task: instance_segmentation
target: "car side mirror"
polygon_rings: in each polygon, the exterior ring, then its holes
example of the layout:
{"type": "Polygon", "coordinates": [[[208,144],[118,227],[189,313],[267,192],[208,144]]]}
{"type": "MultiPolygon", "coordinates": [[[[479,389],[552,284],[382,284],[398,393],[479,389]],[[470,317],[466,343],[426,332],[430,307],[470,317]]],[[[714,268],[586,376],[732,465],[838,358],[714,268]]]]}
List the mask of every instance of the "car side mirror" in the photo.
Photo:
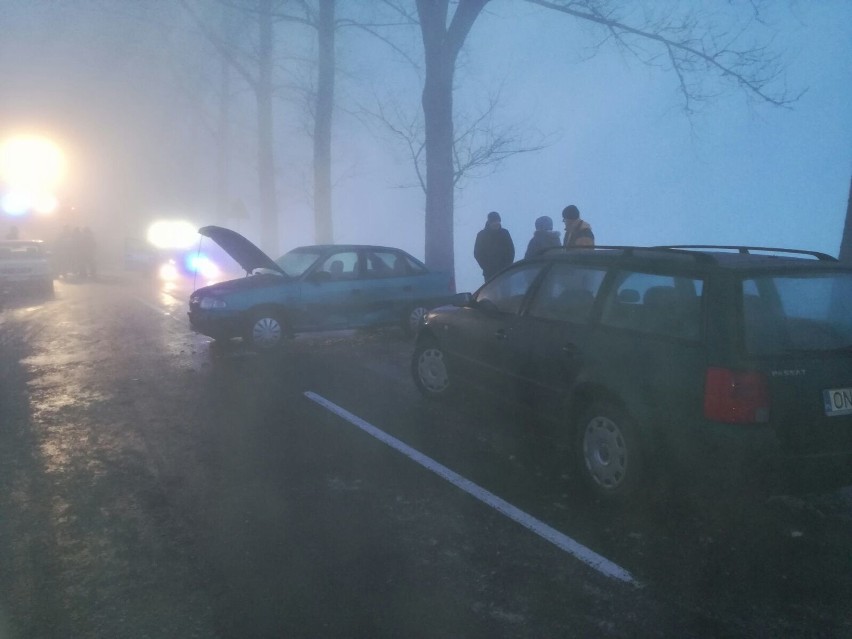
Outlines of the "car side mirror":
{"type": "Polygon", "coordinates": [[[469,307],[473,305],[473,302],[471,293],[464,292],[466,293],[458,293],[454,295],[451,301],[453,305],[460,307],[469,307]]]}

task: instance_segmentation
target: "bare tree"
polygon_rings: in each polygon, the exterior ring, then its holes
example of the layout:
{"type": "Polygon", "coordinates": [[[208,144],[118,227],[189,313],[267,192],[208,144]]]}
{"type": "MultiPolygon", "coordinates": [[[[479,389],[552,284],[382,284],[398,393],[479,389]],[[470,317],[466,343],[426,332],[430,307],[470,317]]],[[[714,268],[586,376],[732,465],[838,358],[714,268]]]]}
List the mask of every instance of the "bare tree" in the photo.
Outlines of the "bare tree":
{"type": "Polygon", "coordinates": [[[458,55],[472,27],[488,0],[459,0],[452,18],[448,24],[449,0],[416,0],[424,48],[425,78],[421,101],[424,115],[426,180],[425,225],[425,258],[428,266],[454,273],[454,190],[455,182],[453,156],[454,129],[453,114],[453,79],[458,55]]]}
{"type": "MultiPolygon", "coordinates": [[[[488,96],[487,100],[472,114],[454,114],[453,163],[453,186],[460,191],[468,180],[483,178],[496,172],[504,162],[514,155],[538,151],[549,146],[549,141],[539,132],[522,131],[517,125],[502,123],[499,114],[501,95],[499,90],[488,96]]],[[[376,98],[374,108],[361,108],[361,114],[368,123],[377,123],[404,146],[411,160],[417,183],[425,194],[427,190],[425,159],[425,141],[422,108],[416,115],[394,100],[376,98]]]]}
{"type": "MultiPolygon", "coordinates": [[[[765,45],[751,41],[747,36],[750,24],[760,19],[760,0],[749,0],[750,16],[744,21],[730,20],[718,28],[708,16],[694,11],[680,17],[669,15],[655,16],[651,10],[653,3],[642,3],[643,11],[635,24],[627,16],[630,9],[638,5],[622,0],[524,0],[531,3],[601,29],[606,41],[610,41],[645,64],[661,66],[676,73],[686,112],[690,112],[696,103],[713,97],[715,92],[707,90],[704,80],[710,76],[731,83],[759,101],[777,106],[789,106],[800,96],[773,89],[781,76],[782,66],[765,45]]],[[[453,80],[458,53],[489,0],[458,0],[450,17],[450,0],[416,0],[424,51],[426,74],[422,96],[425,129],[426,199],[426,263],[433,268],[454,272],[453,238],[454,196],[454,159],[453,80]]]]}
{"type": "Polygon", "coordinates": [[[228,7],[242,11],[252,19],[257,29],[257,45],[255,54],[248,62],[217,30],[208,26],[190,0],[180,0],[181,4],[207,39],[211,42],[219,54],[253,91],[255,97],[257,116],[257,162],[261,225],[263,242],[266,248],[277,251],[279,234],[279,211],[276,184],[273,102],[275,90],[273,74],[275,50],[274,27],[276,16],[274,0],[244,0],[240,2],[224,2],[228,7]]]}

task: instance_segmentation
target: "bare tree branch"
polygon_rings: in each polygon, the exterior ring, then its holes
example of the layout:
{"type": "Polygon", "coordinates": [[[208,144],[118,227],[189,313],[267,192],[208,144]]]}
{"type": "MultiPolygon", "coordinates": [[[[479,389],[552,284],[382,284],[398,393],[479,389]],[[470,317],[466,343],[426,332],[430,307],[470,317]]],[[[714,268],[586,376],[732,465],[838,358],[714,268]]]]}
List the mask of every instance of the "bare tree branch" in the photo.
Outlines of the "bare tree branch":
{"type": "MultiPolygon", "coordinates": [[[[541,135],[533,144],[525,140],[515,125],[499,127],[496,123],[501,97],[499,90],[487,98],[487,102],[475,117],[466,119],[462,116],[456,118],[462,122],[457,125],[453,146],[453,183],[456,188],[461,188],[464,180],[480,178],[494,173],[504,161],[515,155],[538,151],[548,147],[550,142],[541,135]]],[[[425,130],[421,113],[411,116],[397,103],[375,97],[375,105],[371,110],[362,106],[356,116],[378,124],[404,145],[412,161],[419,185],[425,191],[426,185],[424,160],[425,146],[425,130]],[[392,109],[388,109],[385,104],[392,104],[392,109]]]]}
{"type": "Polygon", "coordinates": [[[225,43],[217,32],[206,25],[195,9],[188,0],[179,0],[180,4],[186,11],[196,25],[221,56],[229,63],[252,88],[257,88],[257,79],[240,61],[234,54],[233,50],[225,43]]]}
{"type": "MultiPolygon", "coordinates": [[[[691,102],[709,98],[694,84],[690,83],[689,76],[703,69],[715,70],[720,76],[730,79],[761,100],[777,106],[788,107],[800,98],[804,91],[792,97],[784,90],[776,93],[769,91],[769,85],[780,77],[778,58],[769,55],[767,47],[757,45],[737,49],[734,44],[746,29],[747,25],[733,35],[708,30],[701,39],[694,35],[698,30],[698,19],[692,14],[688,14],[678,22],[672,17],[650,22],[643,28],[632,26],[619,19],[614,10],[608,10],[607,4],[589,0],[570,2],[562,4],[548,0],[524,0],[529,3],[566,14],[605,27],[616,43],[644,63],[653,64],[656,56],[645,53],[637,43],[626,40],[630,35],[641,41],[656,43],[661,47],[675,72],[689,112],[691,102]]],[[[756,0],[751,1],[754,21],[762,21],[759,4],[756,0]]]]}

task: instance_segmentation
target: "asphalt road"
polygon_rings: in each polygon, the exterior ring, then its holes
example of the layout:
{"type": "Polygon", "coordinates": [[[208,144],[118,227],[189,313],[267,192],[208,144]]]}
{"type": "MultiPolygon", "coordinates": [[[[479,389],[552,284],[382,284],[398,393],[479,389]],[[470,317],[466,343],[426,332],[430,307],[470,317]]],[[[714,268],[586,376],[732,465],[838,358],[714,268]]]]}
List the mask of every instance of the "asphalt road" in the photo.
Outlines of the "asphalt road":
{"type": "Polygon", "coordinates": [[[757,503],[731,495],[708,501],[660,490],[617,509],[590,502],[578,494],[559,451],[541,434],[533,417],[488,395],[472,393],[449,405],[421,400],[407,372],[412,345],[397,330],[301,336],[272,358],[216,346],[189,331],[185,317],[187,291],[120,274],[93,281],[59,281],[54,299],[6,298],[0,323],[0,639],[73,637],[852,637],[852,490],[798,498],[782,495],[757,503]]]}

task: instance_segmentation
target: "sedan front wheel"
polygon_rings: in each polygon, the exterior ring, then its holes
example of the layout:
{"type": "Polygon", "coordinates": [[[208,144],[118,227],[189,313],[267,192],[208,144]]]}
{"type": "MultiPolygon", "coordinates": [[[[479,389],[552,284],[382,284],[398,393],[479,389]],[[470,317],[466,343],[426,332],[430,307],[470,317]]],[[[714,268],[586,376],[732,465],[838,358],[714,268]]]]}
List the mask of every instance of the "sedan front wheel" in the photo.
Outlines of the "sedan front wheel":
{"type": "Polygon", "coordinates": [[[255,350],[260,351],[270,351],[275,350],[281,347],[286,336],[284,324],[277,314],[273,312],[260,312],[253,315],[248,324],[245,338],[249,346],[255,350]]]}

